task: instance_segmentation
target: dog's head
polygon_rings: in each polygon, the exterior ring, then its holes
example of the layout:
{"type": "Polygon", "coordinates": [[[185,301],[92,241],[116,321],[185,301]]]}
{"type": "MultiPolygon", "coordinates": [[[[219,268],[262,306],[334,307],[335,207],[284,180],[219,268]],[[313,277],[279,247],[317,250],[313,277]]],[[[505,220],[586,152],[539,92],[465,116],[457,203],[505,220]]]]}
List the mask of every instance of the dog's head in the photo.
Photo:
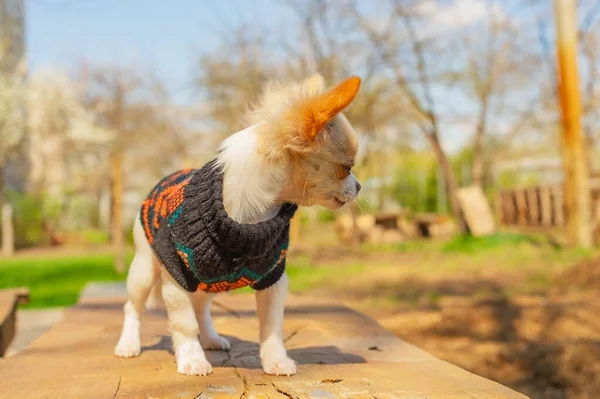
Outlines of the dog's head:
{"type": "Polygon", "coordinates": [[[338,208],[357,197],[361,186],[352,172],[358,147],[358,139],[351,125],[341,112],[353,101],[359,89],[361,80],[357,77],[349,78],[332,89],[326,90],[323,78],[319,74],[300,82],[289,84],[272,83],[268,85],[261,99],[249,115],[249,124],[259,124],[258,145],[259,151],[275,166],[285,166],[286,179],[279,195],[281,201],[290,202],[305,206],[320,205],[333,209],[338,208]]]}

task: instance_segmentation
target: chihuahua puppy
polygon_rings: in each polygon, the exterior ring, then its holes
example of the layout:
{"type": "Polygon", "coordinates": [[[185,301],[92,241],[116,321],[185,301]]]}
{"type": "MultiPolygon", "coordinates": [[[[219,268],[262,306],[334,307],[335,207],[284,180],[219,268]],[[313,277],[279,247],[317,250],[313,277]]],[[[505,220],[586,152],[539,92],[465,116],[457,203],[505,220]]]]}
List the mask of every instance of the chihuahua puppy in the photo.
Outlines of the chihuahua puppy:
{"type": "Polygon", "coordinates": [[[296,363],[287,356],[282,334],[285,298],[289,287],[285,270],[285,255],[289,238],[289,222],[298,206],[320,205],[334,210],[355,199],[361,186],[352,173],[358,142],[355,132],[341,112],[353,101],[360,87],[360,79],[354,76],[327,91],[322,76],[316,75],[302,81],[284,84],[271,81],[247,116],[246,128],[228,137],[223,143],[217,158],[201,168],[179,171],[163,179],[145,200],[134,226],[135,255],[127,277],[128,300],[124,307],[124,324],[115,352],[118,357],[134,357],[140,355],[140,320],[153,285],[160,284],[162,297],[167,311],[178,373],[189,375],[209,375],[213,370],[203,350],[230,350],[230,343],[216,332],[212,324],[210,308],[214,294],[248,285],[255,289],[260,331],[260,360],[265,373],[275,375],[292,375],[296,373],[296,363]]]}

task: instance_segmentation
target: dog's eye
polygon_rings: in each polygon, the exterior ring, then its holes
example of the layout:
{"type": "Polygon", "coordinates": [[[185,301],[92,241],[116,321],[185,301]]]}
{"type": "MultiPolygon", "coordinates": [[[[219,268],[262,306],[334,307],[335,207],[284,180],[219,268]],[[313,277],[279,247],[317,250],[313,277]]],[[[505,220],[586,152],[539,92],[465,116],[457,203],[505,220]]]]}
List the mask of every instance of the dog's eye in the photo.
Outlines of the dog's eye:
{"type": "Polygon", "coordinates": [[[340,170],[339,175],[340,179],[343,179],[349,176],[351,172],[352,167],[348,165],[340,165],[340,170]]]}

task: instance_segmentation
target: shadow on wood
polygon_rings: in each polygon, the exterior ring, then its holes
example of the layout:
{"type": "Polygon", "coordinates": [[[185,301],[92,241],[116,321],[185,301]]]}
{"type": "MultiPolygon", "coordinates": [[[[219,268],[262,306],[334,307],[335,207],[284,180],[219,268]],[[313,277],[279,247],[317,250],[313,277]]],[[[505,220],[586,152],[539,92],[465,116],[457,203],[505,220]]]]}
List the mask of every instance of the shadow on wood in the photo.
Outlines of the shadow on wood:
{"type": "Polygon", "coordinates": [[[150,312],[142,321],[142,353],[138,358],[122,359],[114,356],[113,351],[121,329],[124,296],[102,297],[83,297],[78,305],[68,310],[61,321],[24,351],[0,362],[0,398],[11,398],[209,398],[403,398],[426,397],[430,399],[455,397],[523,399],[523,395],[442,361],[394,336],[369,317],[343,306],[307,298],[290,297],[287,304],[284,335],[290,356],[299,363],[298,374],[291,377],[266,376],[260,368],[257,343],[258,329],[253,296],[241,294],[226,294],[219,297],[214,310],[214,323],[218,332],[232,339],[232,349],[228,352],[216,351],[206,353],[213,366],[213,374],[207,377],[191,377],[177,374],[164,311],[150,312]]]}

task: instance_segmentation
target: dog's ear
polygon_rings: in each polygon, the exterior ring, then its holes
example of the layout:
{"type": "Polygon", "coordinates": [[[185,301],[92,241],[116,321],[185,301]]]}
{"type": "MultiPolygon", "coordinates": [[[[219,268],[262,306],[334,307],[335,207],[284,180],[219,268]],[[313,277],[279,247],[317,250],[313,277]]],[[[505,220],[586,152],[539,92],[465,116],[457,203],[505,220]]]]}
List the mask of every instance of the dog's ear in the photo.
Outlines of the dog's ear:
{"type": "MultiPolygon", "coordinates": [[[[355,97],[359,89],[361,81],[359,77],[354,76],[344,81],[334,88],[310,100],[306,103],[302,105],[302,134],[308,143],[312,143],[318,137],[319,133],[328,122],[350,104],[355,97]]],[[[315,84],[322,84],[322,81],[318,83],[318,78],[312,77],[311,79],[315,79],[315,84]]]]}

